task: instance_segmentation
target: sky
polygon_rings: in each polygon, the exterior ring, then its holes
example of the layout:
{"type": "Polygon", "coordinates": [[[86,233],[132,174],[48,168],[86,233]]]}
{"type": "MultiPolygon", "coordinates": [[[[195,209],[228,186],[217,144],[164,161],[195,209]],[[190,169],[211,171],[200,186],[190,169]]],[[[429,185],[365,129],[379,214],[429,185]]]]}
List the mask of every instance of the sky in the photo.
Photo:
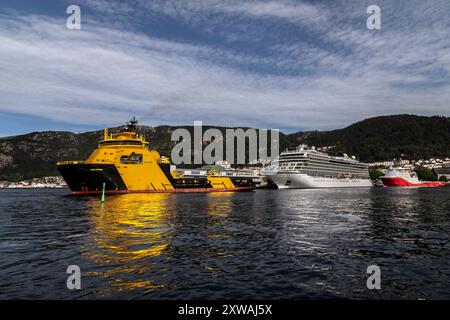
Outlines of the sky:
{"type": "Polygon", "coordinates": [[[337,129],[372,116],[393,114],[450,115],[450,0],[424,1],[364,1],[348,0],[344,1],[184,0],[151,1],[63,0],[34,1],[2,0],[0,4],[0,137],[36,131],[53,130],[84,131],[120,125],[135,115],[142,125],[192,125],[195,120],[209,125],[240,126],[276,129],[288,132],[337,129]],[[67,8],[72,3],[81,8],[81,30],[67,29],[67,8]],[[381,30],[367,29],[367,7],[374,4],[381,8],[381,30]]]}

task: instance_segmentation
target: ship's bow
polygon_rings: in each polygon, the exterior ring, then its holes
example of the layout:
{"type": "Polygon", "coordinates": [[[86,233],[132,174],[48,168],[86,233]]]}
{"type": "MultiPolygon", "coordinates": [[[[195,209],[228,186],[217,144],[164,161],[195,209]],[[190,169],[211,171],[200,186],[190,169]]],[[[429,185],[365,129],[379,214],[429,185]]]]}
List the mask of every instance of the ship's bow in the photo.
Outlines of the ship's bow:
{"type": "Polygon", "coordinates": [[[93,194],[100,193],[103,189],[103,184],[105,184],[105,190],[115,190],[113,191],[127,190],[126,186],[123,181],[117,169],[114,164],[89,164],[82,162],[59,162],[57,165],[57,169],[62,176],[73,193],[78,194],[93,194]]]}

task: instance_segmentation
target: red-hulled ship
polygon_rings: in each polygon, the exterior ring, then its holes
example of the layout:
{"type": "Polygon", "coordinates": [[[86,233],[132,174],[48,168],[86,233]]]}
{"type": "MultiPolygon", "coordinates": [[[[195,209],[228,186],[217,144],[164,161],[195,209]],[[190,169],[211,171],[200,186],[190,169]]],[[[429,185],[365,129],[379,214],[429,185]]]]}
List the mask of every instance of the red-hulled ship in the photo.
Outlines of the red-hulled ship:
{"type": "Polygon", "coordinates": [[[405,168],[395,167],[397,168],[390,168],[384,176],[380,177],[385,187],[442,187],[446,185],[444,182],[436,181],[420,181],[417,176],[415,172],[405,168]]]}

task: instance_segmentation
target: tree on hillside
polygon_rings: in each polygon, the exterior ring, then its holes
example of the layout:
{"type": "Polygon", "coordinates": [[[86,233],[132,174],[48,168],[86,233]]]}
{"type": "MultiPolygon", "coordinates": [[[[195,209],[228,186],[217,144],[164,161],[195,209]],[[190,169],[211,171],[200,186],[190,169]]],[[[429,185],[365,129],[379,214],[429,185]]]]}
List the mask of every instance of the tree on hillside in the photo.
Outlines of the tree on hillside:
{"type": "Polygon", "coordinates": [[[369,170],[370,179],[373,180],[378,180],[380,176],[382,176],[385,174],[378,169],[373,167],[370,167],[369,170]]]}
{"type": "Polygon", "coordinates": [[[436,175],[435,175],[431,169],[421,166],[417,166],[415,170],[417,174],[419,180],[428,181],[436,181],[437,179],[436,175]]]}

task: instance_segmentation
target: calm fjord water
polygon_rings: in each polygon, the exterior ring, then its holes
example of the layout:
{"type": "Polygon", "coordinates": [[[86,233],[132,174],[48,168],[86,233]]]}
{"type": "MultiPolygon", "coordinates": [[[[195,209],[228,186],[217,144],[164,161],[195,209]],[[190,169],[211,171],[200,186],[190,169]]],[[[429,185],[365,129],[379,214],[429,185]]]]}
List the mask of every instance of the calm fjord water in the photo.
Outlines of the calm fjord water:
{"type": "Polygon", "coordinates": [[[248,193],[172,194],[133,194],[108,197],[103,208],[98,198],[65,196],[69,190],[0,190],[0,298],[45,298],[68,299],[105,298],[168,299],[267,299],[338,298],[450,299],[450,188],[420,189],[369,188],[365,189],[303,190],[260,190],[248,193]],[[381,268],[381,290],[368,290],[366,286],[366,268],[373,263],[381,268]],[[82,275],[81,290],[67,290],[67,265],[80,265],[82,275]]]}

